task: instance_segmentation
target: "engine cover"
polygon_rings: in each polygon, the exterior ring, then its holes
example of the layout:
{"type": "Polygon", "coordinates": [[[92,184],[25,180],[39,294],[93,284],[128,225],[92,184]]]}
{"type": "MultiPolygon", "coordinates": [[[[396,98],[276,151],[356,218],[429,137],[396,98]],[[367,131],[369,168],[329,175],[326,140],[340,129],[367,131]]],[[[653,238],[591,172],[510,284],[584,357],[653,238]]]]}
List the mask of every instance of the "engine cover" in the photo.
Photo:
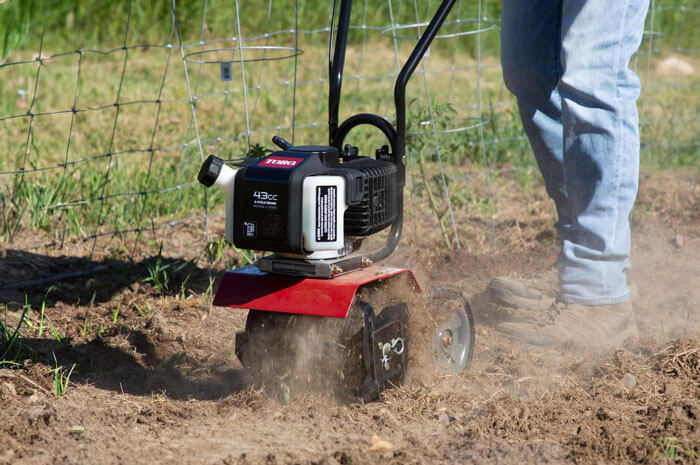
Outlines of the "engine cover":
{"type": "Polygon", "coordinates": [[[236,173],[234,190],[227,195],[233,195],[232,210],[225,213],[233,216],[233,242],[239,248],[305,255],[327,253],[319,258],[339,257],[348,253],[352,239],[369,235],[382,230],[392,223],[398,212],[397,167],[391,162],[364,157],[341,156],[336,148],[324,146],[302,146],[276,152],[250,162],[236,173]]]}

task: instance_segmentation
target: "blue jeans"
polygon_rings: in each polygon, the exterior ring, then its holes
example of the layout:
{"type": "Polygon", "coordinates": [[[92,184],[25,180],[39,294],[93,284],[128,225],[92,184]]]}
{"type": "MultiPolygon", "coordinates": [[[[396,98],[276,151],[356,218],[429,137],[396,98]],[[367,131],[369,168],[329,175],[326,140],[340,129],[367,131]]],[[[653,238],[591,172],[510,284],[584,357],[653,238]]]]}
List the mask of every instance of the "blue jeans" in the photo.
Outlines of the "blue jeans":
{"type": "Polygon", "coordinates": [[[501,55],[504,79],[509,90],[516,96],[522,121],[544,179],[547,191],[555,203],[558,216],[556,226],[561,246],[558,262],[560,301],[594,305],[615,304],[629,299],[627,276],[631,243],[629,217],[637,193],[639,173],[639,137],[636,101],[640,91],[639,79],[629,68],[629,61],[641,42],[649,0],[503,0],[501,42],[501,55]]]}

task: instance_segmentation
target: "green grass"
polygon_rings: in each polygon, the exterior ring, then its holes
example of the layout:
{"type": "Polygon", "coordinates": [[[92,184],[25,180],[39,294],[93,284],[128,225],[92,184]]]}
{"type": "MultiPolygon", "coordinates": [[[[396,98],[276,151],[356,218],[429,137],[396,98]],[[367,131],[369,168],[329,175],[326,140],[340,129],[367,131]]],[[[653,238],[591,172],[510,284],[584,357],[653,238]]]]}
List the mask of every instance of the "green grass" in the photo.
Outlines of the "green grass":
{"type": "MultiPolygon", "coordinates": [[[[246,63],[247,121],[240,68],[234,65],[232,83],[221,82],[219,66],[187,64],[192,85],[199,84],[195,112],[203,145],[201,154],[190,124],[191,111],[182,63],[177,49],[147,48],[129,50],[125,69],[122,49],[107,55],[74,53],[45,61],[0,67],[0,117],[19,116],[0,121],[0,183],[0,237],[7,242],[25,230],[46,233],[59,242],[105,234],[154,234],[160,225],[202,214],[206,204],[209,215],[223,213],[223,194],[217,189],[206,190],[195,181],[202,157],[214,152],[226,159],[239,159],[251,153],[261,154],[275,148],[269,141],[275,133],[291,141],[292,97],[287,81],[295,79],[291,60],[246,63]],[[51,114],[29,118],[26,112],[51,114]],[[81,112],[70,113],[74,101],[81,112]],[[249,140],[245,136],[247,126],[253,130],[249,140]]],[[[420,208],[433,212],[444,227],[446,204],[442,184],[444,174],[453,207],[486,217],[496,213],[470,177],[484,174],[484,157],[490,169],[514,169],[520,188],[527,192],[537,181],[534,159],[523,133],[512,97],[505,91],[492,44],[497,44],[497,30],[482,34],[487,52],[479,83],[471,44],[439,39],[426,63],[443,173],[438,170],[435,142],[421,75],[416,74],[409,85],[409,195],[414,195],[420,208]],[[466,68],[450,73],[452,64],[466,68]],[[477,83],[482,97],[477,100],[477,83]]],[[[700,81],[697,77],[657,76],[652,65],[642,115],[642,161],[653,169],[699,167],[700,156],[700,81]]],[[[124,18],[129,3],[59,2],[46,0],[28,13],[17,0],[1,5],[4,17],[31,24],[23,39],[22,28],[6,29],[10,62],[37,53],[37,28],[46,31],[43,54],[48,56],[89,43],[101,48],[123,40],[123,25],[112,18],[124,18]],[[51,11],[41,18],[36,11],[51,11]]],[[[340,118],[363,111],[393,118],[392,78],[353,80],[353,76],[385,76],[395,71],[393,41],[378,31],[354,31],[348,52],[340,118]]],[[[297,144],[325,144],[328,130],[322,123],[327,115],[327,83],[318,81],[325,73],[325,34],[300,35],[300,46],[305,52],[299,59],[294,138],[297,144]]],[[[152,8],[133,1],[130,45],[142,41],[161,43],[169,34],[169,5],[165,2],[152,8]]],[[[231,36],[231,2],[209,2],[207,38],[231,36]]],[[[347,139],[368,155],[384,143],[382,135],[372,128],[358,128],[347,139]]],[[[181,2],[184,35],[196,39],[203,6],[199,3],[181,2]]],[[[241,1],[247,31],[265,31],[266,10],[241,1]]],[[[299,2],[303,23],[323,26],[327,7],[310,0],[299,2]]],[[[691,34],[688,28],[676,29],[669,9],[656,17],[675,42],[691,34]]],[[[155,287],[177,293],[166,280],[173,270],[154,270],[150,280],[155,287]]],[[[380,24],[387,13],[384,5],[366,18],[367,24],[380,24]]],[[[220,257],[223,244],[207,245],[210,263],[220,257]]],[[[407,56],[413,41],[399,41],[401,60],[407,56]]],[[[413,10],[404,8],[396,21],[409,24],[413,10]]],[[[646,70],[645,53],[635,62],[638,72],[646,70]]],[[[290,36],[281,35],[274,44],[290,45],[290,36]]],[[[489,14],[498,15],[500,3],[489,5],[489,14]]],[[[294,3],[286,0],[275,4],[286,9],[294,3]]],[[[250,259],[245,252],[236,251],[243,262],[250,259]]],[[[684,21],[689,25],[698,15],[690,14],[684,21]]],[[[354,15],[364,13],[358,5],[354,15]]],[[[460,18],[474,12],[461,11],[460,18]]]]}
{"type": "Polygon", "coordinates": [[[677,439],[673,437],[663,437],[655,441],[658,456],[663,459],[676,463],[690,461],[693,463],[700,458],[700,446],[688,446],[677,439]]]}
{"type": "Polygon", "coordinates": [[[148,276],[141,281],[151,284],[154,292],[162,296],[169,295],[175,295],[179,296],[181,300],[185,300],[189,282],[192,277],[192,273],[195,268],[194,260],[182,261],[170,261],[168,264],[162,254],[163,244],[159,243],[158,252],[153,259],[146,263],[147,272],[148,276]]]}
{"type": "MultiPolygon", "coordinates": [[[[0,305],[0,368],[21,368],[25,359],[38,356],[36,352],[25,343],[25,338],[42,338],[48,330],[58,343],[69,343],[71,338],[61,336],[51,322],[46,312],[47,298],[54,289],[51,285],[46,291],[38,309],[33,308],[29,301],[29,297],[25,294],[25,302],[22,306],[19,318],[12,322],[8,321],[9,313],[8,305],[0,305]]],[[[16,316],[11,318],[15,320],[16,316]]]]}
{"type": "Polygon", "coordinates": [[[52,352],[54,367],[51,371],[53,377],[54,383],[54,394],[58,397],[66,394],[72,373],[76,366],[74,363],[68,371],[63,366],[59,366],[55,354],[52,352]]]}
{"type": "Polygon", "coordinates": [[[112,324],[116,324],[118,319],[121,307],[120,297],[118,297],[113,300],[116,300],[117,304],[116,308],[113,310],[112,315],[112,324]]]}
{"type": "MultiPolygon", "coordinates": [[[[0,35],[0,60],[12,50],[20,48],[38,50],[42,31],[46,34],[45,41],[68,50],[82,46],[102,48],[121,45],[127,32],[126,23],[129,16],[128,43],[166,43],[172,24],[172,12],[170,1],[152,3],[137,0],[114,2],[103,0],[7,0],[0,4],[0,29],[6,32],[0,35]]],[[[298,21],[300,29],[310,30],[329,26],[332,4],[327,0],[272,0],[271,14],[268,18],[268,1],[238,1],[243,36],[254,36],[269,31],[287,30],[294,27],[293,14],[296,2],[298,6],[298,21]]],[[[199,41],[202,32],[202,22],[206,23],[204,39],[236,36],[235,21],[236,2],[232,0],[209,0],[207,5],[205,22],[204,1],[177,1],[177,16],[184,43],[199,41]]],[[[388,2],[379,1],[365,2],[355,1],[351,23],[385,28],[391,24],[388,2]]],[[[394,19],[397,24],[409,24],[429,20],[437,6],[438,2],[418,2],[418,11],[414,11],[413,3],[398,1],[394,3],[394,19]]],[[[491,1],[479,8],[479,3],[462,1],[455,9],[447,23],[456,18],[500,18],[500,2],[491,1]]],[[[465,32],[477,28],[476,23],[446,25],[445,33],[465,32]]],[[[476,40],[474,36],[464,35],[459,38],[460,45],[470,51],[475,50],[476,40]]],[[[349,40],[353,43],[361,42],[366,30],[351,30],[349,40]]],[[[416,30],[406,29],[394,33],[407,37],[418,34],[416,30]]],[[[436,47],[450,49],[454,41],[436,42],[436,47]]],[[[497,51],[497,42],[489,45],[492,51],[497,51]]]]}
{"type": "Polygon", "coordinates": [[[7,320],[7,307],[3,304],[3,321],[0,321],[0,367],[7,367],[11,368],[20,366],[25,354],[25,349],[22,343],[22,337],[20,331],[26,320],[27,314],[31,308],[27,305],[23,306],[19,320],[16,325],[8,325],[7,320]]]}

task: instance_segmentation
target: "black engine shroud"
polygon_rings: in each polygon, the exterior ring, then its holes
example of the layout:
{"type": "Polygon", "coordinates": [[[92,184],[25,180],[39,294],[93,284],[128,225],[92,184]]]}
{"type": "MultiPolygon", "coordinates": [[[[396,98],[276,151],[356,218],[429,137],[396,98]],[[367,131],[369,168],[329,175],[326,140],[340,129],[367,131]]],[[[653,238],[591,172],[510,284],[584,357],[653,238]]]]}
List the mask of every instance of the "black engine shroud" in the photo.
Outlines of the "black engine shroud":
{"type": "Polygon", "coordinates": [[[365,237],[384,229],[396,219],[400,208],[398,169],[392,161],[348,155],[331,146],[298,146],[269,154],[265,158],[249,161],[236,173],[235,184],[233,208],[233,242],[239,248],[301,254],[309,253],[304,248],[301,219],[304,180],[310,176],[328,175],[343,177],[345,185],[345,201],[347,208],[344,213],[344,237],[348,239],[365,237]]]}

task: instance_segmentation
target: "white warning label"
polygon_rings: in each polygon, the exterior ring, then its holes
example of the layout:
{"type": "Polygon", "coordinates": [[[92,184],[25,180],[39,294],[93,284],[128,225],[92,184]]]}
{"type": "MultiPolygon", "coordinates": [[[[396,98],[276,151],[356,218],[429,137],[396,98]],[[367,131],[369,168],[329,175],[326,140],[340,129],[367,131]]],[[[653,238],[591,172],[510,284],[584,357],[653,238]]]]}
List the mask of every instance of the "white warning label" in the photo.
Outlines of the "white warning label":
{"type": "Polygon", "coordinates": [[[336,241],[337,235],[336,227],[337,223],[336,219],[337,189],[335,185],[316,186],[316,242],[332,242],[336,241]]]}

